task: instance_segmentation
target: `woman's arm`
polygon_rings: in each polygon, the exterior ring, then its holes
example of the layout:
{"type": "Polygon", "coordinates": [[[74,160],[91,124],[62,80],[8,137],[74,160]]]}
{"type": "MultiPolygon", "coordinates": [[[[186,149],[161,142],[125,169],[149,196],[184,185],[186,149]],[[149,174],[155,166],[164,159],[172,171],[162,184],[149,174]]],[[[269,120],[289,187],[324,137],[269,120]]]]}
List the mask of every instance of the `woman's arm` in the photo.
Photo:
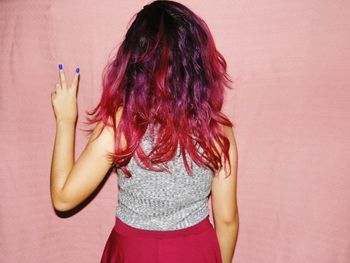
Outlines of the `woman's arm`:
{"type": "Polygon", "coordinates": [[[217,173],[217,175],[213,178],[211,194],[211,198],[214,221],[215,229],[218,239],[223,263],[231,263],[232,261],[238,235],[239,225],[239,218],[236,193],[237,183],[237,172],[238,158],[237,147],[232,128],[224,126],[225,135],[226,135],[230,142],[230,146],[229,153],[232,172],[228,178],[224,178],[229,171],[228,164],[224,165],[217,173]]]}
{"type": "MultiPolygon", "coordinates": [[[[106,126],[98,138],[95,140],[102,127],[102,121],[96,125],[92,134],[85,148],[75,163],[73,155],[74,143],[74,136],[75,130],[74,125],[68,123],[57,123],[56,135],[51,168],[51,195],[53,204],[56,209],[60,211],[66,211],[75,207],[85,200],[97,187],[101,182],[108,172],[112,164],[107,158],[107,153],[115,151],[114,133],[113,128],[106,126]]],[[[121,107],[116,114],[116,124],[118,125],[122,112],[121,107]]],[[[125,139],[122,135],[122,148],[125,148],[125,139]]]]}
{"type": "MultiPolygon", "coordinates": [[[[68,86],[62,64],[59,64],[59,75],[60,83],[57,83],[55,89],[51,94],[52,103],[56,120],[56,133],[51,166],[51,174],[50,183],[51,197],[53,205],[57,210],[64,211],[72,209],[86,199],[97,187],[103,179],[113,164],[108,159],[108,153],[114,152],[115,148],[114,135],[114,131],[112,127],[106,126],[96,140],[96,138],[103,127],[102,121],[97,123],[85,148],[76,162],[74,160],[75,125],[77,118],[77,93],[80,76],[78,67],[70,88],[68,86]]],[[[116,111],[116,125],[118,126],[122,111],[122,106],[116,111]]],[[[122,133],[121,142],[121,147],[125,148],[125,138],[122,133]]]]}

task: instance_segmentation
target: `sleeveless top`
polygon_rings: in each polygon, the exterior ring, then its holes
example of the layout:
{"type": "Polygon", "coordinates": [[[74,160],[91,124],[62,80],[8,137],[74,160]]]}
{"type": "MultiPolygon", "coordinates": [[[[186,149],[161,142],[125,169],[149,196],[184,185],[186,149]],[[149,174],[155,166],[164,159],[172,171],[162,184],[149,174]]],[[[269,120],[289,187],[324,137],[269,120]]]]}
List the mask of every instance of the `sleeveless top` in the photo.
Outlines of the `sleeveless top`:
{"type": "MultiPolygon", "coordinates": [[[[147,168],[142,168],[136,163],[135,158],[139,159],[135,153],[127,165],[127,167],[133,176],[127,177],[122,170],[118,167],[118,183],[119,189],[118,206],[116,207],[115,214],[120,220],[127,224],[136,228],[147,230],[173,230],[185,228],[197,224],[209,215],[208,199],[211,189],[213,174],[209,168],[198,166],[195,162],[191,160],[190,156],[186,150],[186,158],[192,170],[192,176],[188,174],[183,161],[178,144],[176,156],[166,164],[171,172],[158,172],[152,171],[147,168]]],[[[150,152],[153,147],[153,138],[151,135],[149,125],[141,141],[142,148],[146,154],[150,152]]]]}

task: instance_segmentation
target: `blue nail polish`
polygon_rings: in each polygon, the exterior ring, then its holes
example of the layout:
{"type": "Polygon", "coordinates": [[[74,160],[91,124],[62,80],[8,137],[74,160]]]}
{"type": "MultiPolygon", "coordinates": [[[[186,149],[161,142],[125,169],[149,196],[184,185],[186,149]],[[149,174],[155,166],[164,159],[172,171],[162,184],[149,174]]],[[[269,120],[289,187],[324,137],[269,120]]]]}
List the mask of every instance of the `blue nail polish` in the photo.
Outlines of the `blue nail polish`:
{"type": "Polygon", "coordinates": [[[59,68],[61,71],[63,67],[62,64],[59,64],[59,68]]]}
{"type": "Polygon", "coordinates": [[[79,66],[77,69],[76,67],[76,73],[78,73],[79,75],[80,70],[79,66]]]}

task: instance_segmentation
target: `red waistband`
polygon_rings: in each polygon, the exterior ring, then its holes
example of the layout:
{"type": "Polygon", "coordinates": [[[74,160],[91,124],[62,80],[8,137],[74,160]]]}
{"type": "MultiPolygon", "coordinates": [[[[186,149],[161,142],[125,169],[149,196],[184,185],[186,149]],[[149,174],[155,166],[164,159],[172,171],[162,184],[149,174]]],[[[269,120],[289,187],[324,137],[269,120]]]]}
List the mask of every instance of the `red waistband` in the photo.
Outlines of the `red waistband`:
{"type": "Polygon", "coordinates": [[[183,236],[200,233],[213,227],[209,219],[209,215],[198,223],[194,225],[182,229],[170,230],[149,230],[136,228],[127,224],[122,221],[117,217],[115,217],[115,222],[114,231],[120,234],[125,236],[144,237],[151,237],[166,238],[183,236]]]}

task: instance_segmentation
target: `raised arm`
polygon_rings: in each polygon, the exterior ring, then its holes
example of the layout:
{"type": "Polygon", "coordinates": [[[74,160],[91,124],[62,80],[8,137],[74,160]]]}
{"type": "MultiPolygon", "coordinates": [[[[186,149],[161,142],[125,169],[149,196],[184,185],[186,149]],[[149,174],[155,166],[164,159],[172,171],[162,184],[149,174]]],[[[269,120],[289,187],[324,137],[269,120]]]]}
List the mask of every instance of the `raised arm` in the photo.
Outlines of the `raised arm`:
{"type": "MultiPolygon", "coordinates": [[[[99,137],[95,140],[102,127],[102,122],[98,122],[85,148],[73,166],[69,170],[70,161],[73,156],[73,149],[72,145],[75,128],[71,125],[64,123],[57,124],[55,143],[53,154],[51,170],[51,195],[53,206],[60,211],[66,211],[75,207],[84,201],[98,186],[111,168],[112,164],[107,158],[107,152],[114,152],[115,141],[114,136],[114,130],[110,127],[105,127],[99,137]]],[[[116,122],[118,126],[122,111],[121,107],[116,114],[116,122]]],[[[122,148],[125,143],[124,137],[122,137],[122,148]]]]}

